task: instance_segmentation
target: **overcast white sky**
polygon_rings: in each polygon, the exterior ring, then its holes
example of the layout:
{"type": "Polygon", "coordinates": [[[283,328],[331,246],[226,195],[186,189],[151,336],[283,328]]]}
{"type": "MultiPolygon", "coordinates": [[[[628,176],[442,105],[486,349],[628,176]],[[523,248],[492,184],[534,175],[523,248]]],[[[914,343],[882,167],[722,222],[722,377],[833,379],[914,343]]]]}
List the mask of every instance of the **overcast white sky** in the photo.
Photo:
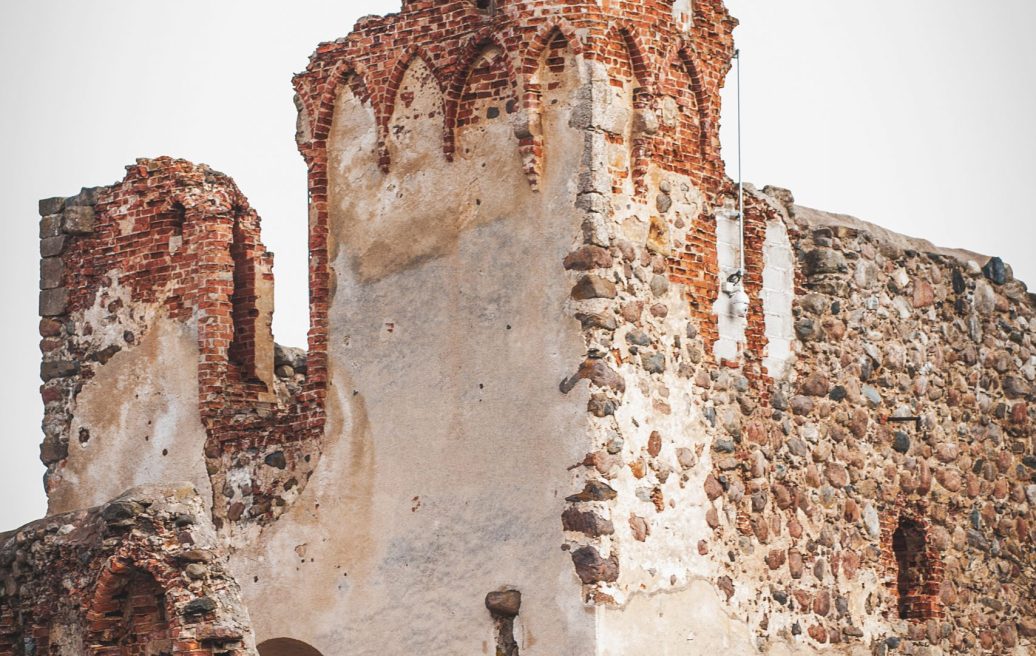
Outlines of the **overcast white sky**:
{"type": "MultiPolygon", "coordinates": [[[[346,35],[359,15],[396,11],[400,0],[180,0],[176,3],[133,0],[4,0],[0,5],[0,89],[1,103],[0,216],[9,233],[0,243],[0,306],[5,310],[0,335],[6,347],[0,472],[0,532],[40,517],[46,512],[38,456],[42,407],[38,396],[37,273],[37,199],[117,181],[136,157],[166,154],[204,162],[233,176],[264,219],[264,240],[277,255],[276,337],[283,344],[304,345],[307,326],[305,167],[295,148],[291,75],[303,69],[316,43],[346,35]]],[[[748,181],[790,187],[801,204],[851,214],[934,242],[1003,256],[1022,278],[1036,283],[1036,225],[1029,202],[1019,201],[1036,173],[1036,41],[1031,38],[1036,12],[1033,0],[994,0],[978,5],[968,0],[727,0],[742,23],[736,34],[744,59],[744,168],[748,181]]],[[[728,164],[735,165],[733,95],[726,94],[724,137],[728,164]]]]}

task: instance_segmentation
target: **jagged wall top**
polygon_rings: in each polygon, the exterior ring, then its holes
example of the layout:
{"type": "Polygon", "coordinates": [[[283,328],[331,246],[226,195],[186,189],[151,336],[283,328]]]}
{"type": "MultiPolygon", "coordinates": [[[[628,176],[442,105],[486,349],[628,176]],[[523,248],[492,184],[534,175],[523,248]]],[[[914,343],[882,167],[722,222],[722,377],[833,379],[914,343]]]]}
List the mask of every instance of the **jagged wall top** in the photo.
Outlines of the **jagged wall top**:
{"type": "MultiPolygon", "coordinates": [[[[655,157],[663,168],[693,174],[708,188],[718,188],[724,179],[719,150],[719,94],[733,54],[733,30],[737,23],[719,0],[572,0],[404,0],[401,12],[383,17],[362,17],[348,37],[318,46],[306,71],[295,78],[300,113],[298,143],[311,168],[320,167],[337,92],[344,83],[373,108],[378,124],[382,168],[391,165],[384,145],[400,82],[411,61],[421,57],[437,81],[445,96],[444,150],[452,158],[458,105],[470,71],[485,47],[493,45],[506,52],[508,74],[522,106],[514,129],[527,158],[538,158],[536,125],[539,93],[537,74],[548,46],[560,33],[578,56],[606,64],[627,52],[634,71],[638,111],[655,111],[671,66],[680,65],[690,83],[676,85],[699,111],[700,136],[677,151],[688,157],[655,157]]],[[[650,130],[640,148],[648,156],[666,151],[661,145],[652,149],[650,130]]],[[[531,176],[535,178],[536,165],[530,165],[531,176]]]]}

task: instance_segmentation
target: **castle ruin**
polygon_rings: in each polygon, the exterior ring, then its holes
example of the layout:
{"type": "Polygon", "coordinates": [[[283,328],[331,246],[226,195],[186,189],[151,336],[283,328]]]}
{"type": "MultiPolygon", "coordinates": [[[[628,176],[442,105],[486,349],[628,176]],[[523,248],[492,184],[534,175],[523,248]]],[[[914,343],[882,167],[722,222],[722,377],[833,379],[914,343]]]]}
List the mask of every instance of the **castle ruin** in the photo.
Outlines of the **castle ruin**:
{"type": "Polygon", "coordinates": [[[460,656],[612,656],[726,654],[1028,654],[1036,638],[1036,452],[1033,445],[1036,299],[1000,259],[940,248],[848,217],[799,207],[786,189],[748,187],[743,218],[719,153],[720,93],[734,54],[734,21],[720,0],[404,0],[399,14],[361,19],[349,37],[321,45],[296,79],[299,149],[309,169],[310,326],[308,350],[281,348],[272,340],[273,258],[260,242],[260,219],[230,178],[201,165],[165,158],[137,160],[118,184],[40,202],[42,395],[48,517],[0,537],[0,656],[460,656]]]}

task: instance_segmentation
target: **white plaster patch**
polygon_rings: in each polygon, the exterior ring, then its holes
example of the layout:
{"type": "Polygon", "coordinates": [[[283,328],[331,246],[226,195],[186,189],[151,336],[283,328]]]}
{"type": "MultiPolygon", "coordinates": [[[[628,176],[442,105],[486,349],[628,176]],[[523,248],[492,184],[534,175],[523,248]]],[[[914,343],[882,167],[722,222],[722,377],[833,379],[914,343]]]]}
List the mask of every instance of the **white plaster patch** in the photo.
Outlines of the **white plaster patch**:
{"type": "Polygon", "coordinates": [[[207,437],[199,415],[197,371],[198,352],[195,328],[167,319],[158,319],[136,347],[118,353],[89,380],[77,398],[68,457],[57,471],[49,497],[49,512],[53,514],[99,505],[135,486],[157,482],[187,481],[193,484],[207,501],[212,499],[211,485],[204,461],[204,447],[207,437]],[[80,435],[89,436],[85,443],[80,441],[80,435]]]}
{"type": "MultiPolygon", "coordinates": [[[[713,307],[713,311],[717,318],[719,337],[714,344],[714,355],[717,361],[737,359],[745,342],[745,334],[748,318],[735,316],[730,295],[721,292],[713,307]]],[[[717,244],[717,251],[720,275],[720,288],[730,275],[738,271],[740,263],[740,229],[737,212],[721,211],[717,212],[716,222],[717,244]]]]}
{"type": "Polygon", "coordinates": [[[600,618],[600,643],[598,653],[602,656],[629,656],[635,654],[698,655],[723,654],[749,655],[759,652],[753,643],[751,627],[734,616],[708,580],[696,578],[682,590],[652,595],[636,595],[623,610],[602,607],[600,618]]]}
{"type": "Polygon", "coordinates": [[[689,31],[693,25],[693,17],[692,0],[674,0],[672,8],[672,13],[674,21],[680,30],[685,31],[689,31]]]}
{"type": "Polygon", "coordinates": [[[795,339],[792,310],[794,295],[794,256],[786,227],[781,221],[770,221],[767,226],[764,248],[764,261],[762,297],[765,320],[765,333],[768,343],[763,363],[769,375],[776,380],[783,377],[789,361],[793,354],[792,347],[795,339]]]}

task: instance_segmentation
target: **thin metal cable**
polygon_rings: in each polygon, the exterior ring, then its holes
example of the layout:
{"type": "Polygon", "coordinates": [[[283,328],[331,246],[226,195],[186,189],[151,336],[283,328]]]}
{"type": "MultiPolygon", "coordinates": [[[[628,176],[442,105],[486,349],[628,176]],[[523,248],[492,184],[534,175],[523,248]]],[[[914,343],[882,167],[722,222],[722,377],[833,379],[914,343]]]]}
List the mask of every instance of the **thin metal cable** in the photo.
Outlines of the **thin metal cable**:
{"type": "Polygon", "coordinates": [[[742,161],[742,127],[741,104],[741,67],[740,50],[736,49],[734,55],[737,65],[736,77],[737,95],[737,133],[738,175],[739,229],[740,242],[739,251],[739,271],[743,278],[745,270],[745,230],[744,197],[742,161]]]}

